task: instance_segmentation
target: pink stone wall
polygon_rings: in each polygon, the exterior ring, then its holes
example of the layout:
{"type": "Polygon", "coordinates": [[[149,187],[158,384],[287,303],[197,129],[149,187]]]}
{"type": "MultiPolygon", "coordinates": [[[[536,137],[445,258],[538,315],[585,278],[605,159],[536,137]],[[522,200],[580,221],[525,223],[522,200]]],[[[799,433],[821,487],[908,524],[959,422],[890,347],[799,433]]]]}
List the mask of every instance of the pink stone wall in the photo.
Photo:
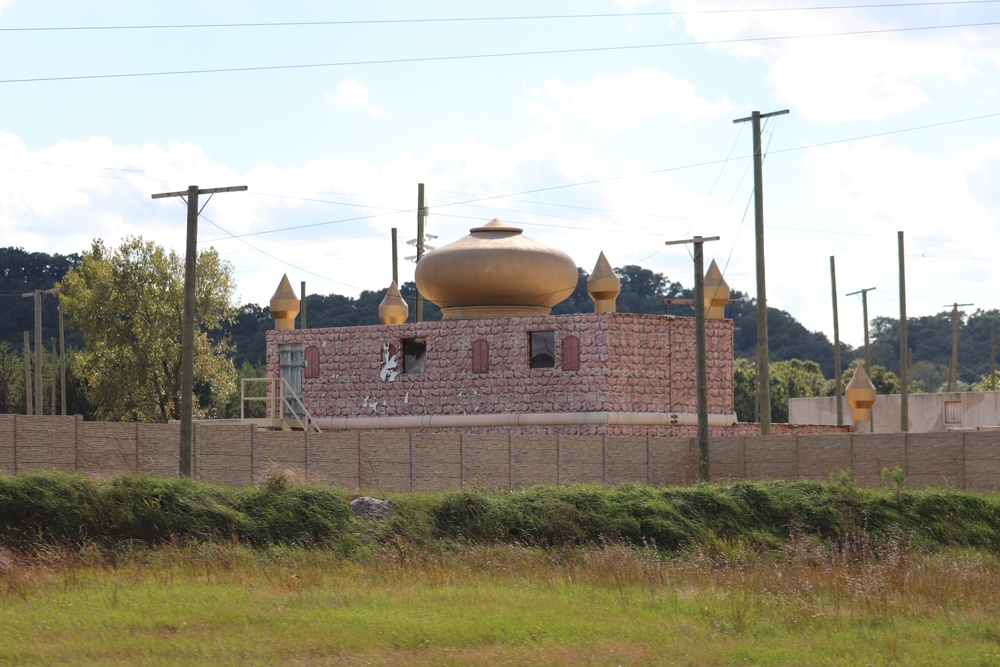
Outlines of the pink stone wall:
{"type": "MultiPolygon", "coordinates": [[[[268,375],[279,376],[279,347],[284,344],[302,344],[319,348],[319,377],[303,379],[303,402],[314,417],[604,411],[649,412],[696,412],[694,319],[622,313],[603,313],[543,317],[435,322],[267,332],[268,375]],[[404,338],[425,338],[427,349],[426,374],[386,373],[386,346],[401,350],[404,338]],[[556,367],[533,369],[529,367],[529,335],[533,331],[555,331],[556,367]],[[563,370],[562,341],[569,335],[579,340],[579,370],[563,370]],[[475,373],[473,367],[473,343],[485,339],[489,348],[489,372],[475,373]]],[[[707,322],[709,413],[733,413],[732,321],[718,320],[707,322]]],[[[585,435],[595,433],[642,435],[635,427],[565,428],[562,433],[585,435]]],[[[468,429],[464,432],[489,432],[489,429],[468,429]]]]}

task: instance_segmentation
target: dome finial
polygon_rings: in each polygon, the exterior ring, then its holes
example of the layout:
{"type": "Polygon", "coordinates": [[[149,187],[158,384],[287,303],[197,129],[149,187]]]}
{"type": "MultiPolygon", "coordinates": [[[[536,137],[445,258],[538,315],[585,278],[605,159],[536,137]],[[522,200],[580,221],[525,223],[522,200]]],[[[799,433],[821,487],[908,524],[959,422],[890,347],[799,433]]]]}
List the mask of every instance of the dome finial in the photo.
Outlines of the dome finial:
{"type": "Polygon", "coordinates": [[[393,281],[387,290],[386,294],[379,306],[379,315],[380,321],[384,324],[398,324],[405,323],[408,318],[408,305],[401,296],[395,281],[393,281]]]}
{"type": "Polygon", "coordinates": [[[602,250],[587,283],[588,293],[594,302],[594,312],[616,312],[616,299],[620,292],[620,278],[614,273],[602,250]]]}
{"type": "Polygon", "coordinates": [[[275,320],[275,329],[280,330],[291,330],[295,328],[294,321],[300,310],[300,302],[288,279],[287,274],[283,275],[278,287],[270,301],[270,311],[275,320]]]}

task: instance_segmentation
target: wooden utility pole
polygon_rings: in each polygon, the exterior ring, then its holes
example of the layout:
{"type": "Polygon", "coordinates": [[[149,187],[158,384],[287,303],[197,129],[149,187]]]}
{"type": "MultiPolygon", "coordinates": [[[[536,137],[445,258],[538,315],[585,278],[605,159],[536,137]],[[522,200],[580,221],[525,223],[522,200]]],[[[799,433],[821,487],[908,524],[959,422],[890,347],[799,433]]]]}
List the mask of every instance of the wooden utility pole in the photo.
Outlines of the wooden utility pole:
{"type": "Polygon", "coordinates": [[[30,334],[26,330],[23,334],[23,348],[24,360],[25,382],[26,415],[34,415],[33,409],[31,371],[31,359],[30,334]]]}
{"type": "Polygon", "coordinates": [[[758,336],[756,356],[761,435],[771,434],[771,424],[767,311],[764,252],[763,195],[762,174],[761,119],[790,113],[788,109],[762,114],[758,111],[753,111],[751,116],[734,120],[734,124],[751,121],[753,130],[755,203],[756,274],[757,288],[757,324],[758,336]]]}
{"type": "MultiPolygon", "coordinates": [[[[22,298],[34,298],[34,343],[35,369],[34,373],[35,379],[34,395],[35,411],[27,414],[44,415],[44,407],[42,373],[42,352],[44,345],[42,338],[42,315],[41,308],[43,295],[58,294],[59,289],[52,289],[46,290],[36,289],[31,292],[23,293],[22,298]]],[[[28,340],[26,336],[25,340],[26,354],[29,354],[28,340]]],[[[32,405],[30,399],[26,405],[32,405]]],[[[29,384],[28,393],[31,393],[29,384]]]]}
{"type": "Polygon", "coordinates": [[[995,361],[996,357],[995,346],[995,323],[991,323],[990,330],[990,391],[996,391],[995,382],[996,368],[995,361]]]}
{"type": "MultiPolygon", "coordinates": [[[[416,261],[418,264],[423,255],[424,245],[424,229],[426,212],[424,198],[424,184],[419,182],[418,188],[417,228],[416,249],[416,261]]],[[[424,300],[418,289],[416,297],[416,309],[415,322],[423,322],[423,310],[424,300]]]]}
{"type": "Polygon", "coordinates": [[[51,386],[51,398],[50,413],[53,417],[57,415],[56,386],[57,382],[56,373],[56,361],[57,357],[56,338],[52,336],[51,341],[51,362],[50,366],[51,386]]]}
{"type": "Polygon", "coordinates": [[[872,287],[856,291],[845,295],[846,296],[861,294],[863,309],[864,333],[865,359],[865,370],[869,377],[871,377],[871,360],[870,351],[869,328],[868,312],[867,305],[867,293],[876,289],[876,287],[872,287]]]}
{"type": "Polygon", "coordinates": [[[901,408],[900,412],[901,426],[901,432],[906,433],[909,425],[908,414],[909,373],[910,357],[907,338],[907,325],[905,279],[904,244],[904,231],[898,231],[898,240],[899,284],[900,314],[899,326],[900,338],[900,376],[901,408]]]}
{"type": "Polygon", "coordinates": [[[951,305],[953,309],[952,315],[953,325],[953,333],[951,363],[949,382],[949,391],[953,392],[957,392],[958,349],[958,338],[959,316],[958,308],[961,306],[970,306],[974,304],[968,303],[960,304],[956,302],[951,305]]]}
{"type": "Polygon", "coordinates": [[[397,236],[397,228],[393,227],[391,231],[391,240],[392,246],[391,250],[392,268],[392,280],[399,288],[398,277],[398,259],[397,236]]]}
{"type": "Polygon", "coordinates": [[[246,185],[215,188],[200,188],[196,185],[191,185],[187,190],[152,194],[152,199],[179,197],[183,200],[187,197],[187,229],[185,257],[184,305],[182,327],[181,388],[181,421],[179,455],[179,468],[181,476],[192,477],[192,439],[193,423],[192,415],[193,401],[194,334],[196,313],[195,285],[196,281],[197,237],[198,217],[200,213],[198,206],[199,195],[248,190],[246,185]]]}
{"type": "Polygon", "coordinates": [[[691,239],[666,242],[666,245],[686,244],[690,243],[694,244],[694,292],[696,355],[697,404],[699,459],[699,480],[707,482],[710,478],[708,434],[707,363],[707,355],[705,335],[705,308],[704,287],[703,242],[720,240],[718,236],[712,237],[695,236],[691,239]]]}
{"type": "Polygon", "coordinates": [[[306,282],[301,280],[300,285],[300,329],[307,329],[306,298],[306,282]]]}
{"type": "Polygon", "coordinates": [[[64,319],[63,311],[60,300],[58,307],[59,355],[60,376],[61,412],[62,416],[67,416],[67,400],[66,377],[65,348],[64,319]]]}
{"type": "Polygon", "coordinates": [[[833,324],[834,340],[834,363],[835,397],[837,421],[838,426],[843,425],[842,384],[840,350],[838,307],[835,266],[835,261],[834,256],[830,256],[831,283],[832,291],[833,324]]]}

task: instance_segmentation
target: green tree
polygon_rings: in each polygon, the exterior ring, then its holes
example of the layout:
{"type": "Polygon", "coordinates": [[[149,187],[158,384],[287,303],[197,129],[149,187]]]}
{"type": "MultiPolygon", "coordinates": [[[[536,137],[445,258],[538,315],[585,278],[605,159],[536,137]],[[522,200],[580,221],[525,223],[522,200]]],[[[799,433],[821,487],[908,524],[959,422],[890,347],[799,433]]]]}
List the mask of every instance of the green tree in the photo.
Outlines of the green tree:
{"type": "MultiPolygon", "coordinates": [[[[773,423],[786,423],[788,419],[788,399],[820,396],[824,394],[827,382],[821,371],[819,364],[815,362],[794,359],[774,362],[769,365],[770,377],[771,418],[773,423]]],[[[734,407],[740,422],[755,422],[759,419],[756,406],[756,387],[757,377],[755,365],[749,359],[737,358],[734,362],[734,407]]]]}
{"type": "Polygon", "coordinates": [[[759,418],[757,411],[756,392],[756,370],[753,362],[745,358],[736,358],[734,362],[734,408],[737,415],[738,421],[749,423],[757,422],[759,418]]]}
{"type": "MultiPolygon", "coordinates": [[[[96,240],[79,265],[68,272],[60,283],[60,297],[69,317],[70,327],[83,333],[84,347],[72,368],[87,385],[99,417],[106,419],[166,422],[179,417],[180,401],[184,266],[183,258],[141,238],[128,238],[116,251],[110,251],[101,240],[96,240]]],[[[195,415],[212,416],[214,406],[232,394],[236,376],[226,340],[213,343],[207,335],[235,317],[236,310],[232,302],[234,287],[231,268],[212,248],[198,254],[196,293],[197,325],[195,335],[194,382],[196,390],[195,415]]]]}
{"type": "Polygon", "coordinates": [[[25,409],[25,393],[24,388],[25,384],[23,358],[17,351],[12,349],[6,341],[0,341],[0,413],[23,413],[25,409]]]}

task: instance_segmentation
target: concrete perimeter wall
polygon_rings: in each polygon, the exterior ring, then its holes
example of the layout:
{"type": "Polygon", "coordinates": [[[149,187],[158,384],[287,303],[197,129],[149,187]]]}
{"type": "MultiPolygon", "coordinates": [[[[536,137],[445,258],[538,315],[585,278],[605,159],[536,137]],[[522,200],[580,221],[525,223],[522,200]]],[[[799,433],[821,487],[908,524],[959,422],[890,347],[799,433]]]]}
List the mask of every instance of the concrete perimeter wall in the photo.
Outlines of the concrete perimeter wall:
{"type": "MultiPolygon", "coordinates": [[[[507,489],[531,485],[588,482],[615,484],[628,481],[658,485],[679,485],[697,482],[697,439],[690,437],[651,437],[377,432],[316,433],[259,431],[248,425],[195,423],[193,465],[196,480],[242,486],[262,482],[273,469],[296,471],[311,481],[362,491],[401,491],[457,488],[468,485],[507,489]]],[[[899,469],[912,487],[946,487],[991,492],[1000,488],[1000,431],[956,432],[914,434],[832,434],[717,437],[710,439],[710,465],[713,481],[784,479],[825,481],[849,469],[858,484],[880,485],[883,471],[899,469]]],[[[179,425],[85,422],[79,417],[0,415],[0,472],[9,474],[49,468],[97,476],[137,472],[169,477],[178,474],[179,425]]]]}

